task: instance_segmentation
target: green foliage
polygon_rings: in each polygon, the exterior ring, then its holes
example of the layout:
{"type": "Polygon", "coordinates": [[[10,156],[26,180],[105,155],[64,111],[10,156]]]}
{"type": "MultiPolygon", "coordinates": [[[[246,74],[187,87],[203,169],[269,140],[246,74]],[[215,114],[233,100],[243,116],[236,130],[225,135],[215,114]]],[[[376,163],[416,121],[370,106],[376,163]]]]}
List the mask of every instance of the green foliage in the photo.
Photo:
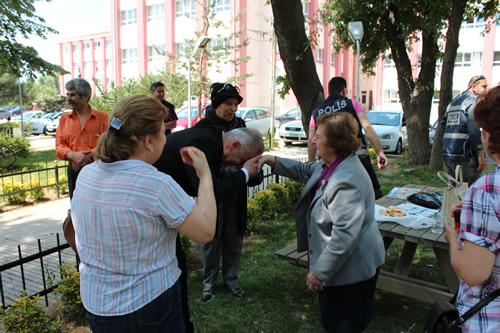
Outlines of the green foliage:
{"type": "Polygon", "coordinates": [[[15,183],[4,182],[3,185],[3,193],[6,194],[13,193],[7,196],[7,200],[9,204],[20,204],[25,202],[27,197],[27,192],[20,192],[19,191],[23,191],[23,186],[19,184],[15,183]],[[20,193],[14,193],[18,191],[20,193]]]}
{"type": "Polygon", "coordinates": [[[271,189],[268,189],[257,192],[254,196],[256,203],[260,208],[261,214],[262,219],[268,219],[275,218],[279,213],[279,212],[283,206],[279,203],[274,193],[271,189]]]}
{"type": "Polygon", "coordinates": [[[261,223],[260,224],[261,209],[254,198],[248,198],[247,205],[247,228],[246,233],[249,234],[259,232],[261,223]]]}
{"type": "Polygon", "coordinates": [[[376,160],[378,156],[374,148],[370,147],[369,146],[368,151],[370,158],[371,161],[376,160]]]}
{"type": "Polygon", "coordinates": [[[287,94],[289,94],[291,87],[286,75],[284,76],[278,76],[276,77],[277,91],[281,99],[284,99],[287,94]]]}
{"type": "Polygon", "coordinates": [[[271,190],[277,202],[283,207],[287,207],[290,203],[289,195],[288,194],[287,190],[283,185],[275,183],[270,183],[268,187],[269,190],[271,190]]]}
{"type": "Polygon", "coordinates": [[[184,253],[189,253],[192,247],[192,244],[190,239],[186,236],[182,234],[180,234],[180,238],[183,250],[186,252],[184,253]]]}
{"type": "Polygon", "coordinates": [[[18,157],[24,157],[28,155],[29,151],[29,142],[26,138],[22,137],[11,137],[7,135],[0,135],[0,162],[12,157],[13,159],[12,163],[7,168],[13,165],[16,161],[18,157]]]}
{"type": "Polygon", "coordinates": [[[304,184],[300,182],[291,179],[287,179],[284,183],[284,187],[286,188],[290,202],[292,203],[296,203],[300,197],[304,187],[304,184]]]}
{"type": "Polygon", "coordinates": [[[2,321],[3,328],[8,332],[17,333],[26,333],[30,332],[45,333],[59,332],[62,323],[60,319],[50,321],[43,308],[38,302],[40,300],[40,296],[36,296],[31,298],[27,297],[26,291],[23,291],[20,298],[17,299],[13,304],[3,311],[0,317],[2,321]]]}
{"type": "Polygon", "coordinates": [[[35,14],[34,0],[3,0],[0,9],[0,27],[0,48],[2,52],[0,55],[0,74],[10,73],[18,77],[23,76],[27,76],[32,78],[36,77],[36,73],[40,73],[44,75],[51,74],[63,74],[67,73],[65,70],[42,59],[33,47],[25,46],[17,42],[20,38],[28,39],[32,36],[46,38],[46,34],[57,33],[57,31],[44,25],[45,20],[35,14]]]}
{"type": "Polygon", "coordinates": [[[59,100],[62,96],[59,95],[58,83],[58,79],[54,76],[45,76],[40,78],[35,82],[33,82],[28,85],[27,93],[22,98],[34,103],[44,103],[42,104],[52,103],[59,100]]]}
{"type": "Polygon", "coordinates": [[[60,266],[61,279],[58,284],[58,286],[54,291],[61,296],[61,299],[59,307],[63,310],[65,314],[71,317],[83,317],[86,312],[81,300],[80,289],[80,274],[73,265],[71,262],[60,266]]]}
{"type": "MultiPolygon", "coordinates": [[[[42,188],[38,188],[31,191],[30,190],[30,195],[33,200],[37,202],[42,201],[45,199],[45,194],[43,189],[42,188]]],[[[41,187],[40,182],[36,181],[34,181],[31,183],[32,187],[41,187]]]]}

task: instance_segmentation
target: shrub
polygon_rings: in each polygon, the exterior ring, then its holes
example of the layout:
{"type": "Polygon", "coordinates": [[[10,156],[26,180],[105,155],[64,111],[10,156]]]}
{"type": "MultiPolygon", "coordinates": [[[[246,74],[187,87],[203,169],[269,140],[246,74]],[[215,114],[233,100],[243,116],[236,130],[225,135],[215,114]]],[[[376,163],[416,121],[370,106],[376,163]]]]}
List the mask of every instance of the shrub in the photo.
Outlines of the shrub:
{"type": "MultiPolygon", "coordinates": [[[[33,189],[30,194],[31,198],[33,198],[34,201],[41,201],[45,198],[45,194],[43,189],[41,188],[37,188],[39,189],[33,189]]],[[[41,187],[40,182],[36,181],[38,182],[32,182],[32,187],[41,187]]]]}
{"type": "Polygon", "coordinates": [[[191,240],[186,236],[182,234],[180,234],[180,238],[183,249],[186,254],[187,254],[190,252],[192,245],[191,240]]]}
{"type": "Polygon", "coordinates": [[[13,194],[7,196],[7,200],[9,204],[15,204],[24,203],[26,200],[27,196],[27,192],[18,192],[23,190],[23,186],[18,184],[19,183],[11,183],[5,182],[3,186],[3,193],[6,194],[13,193],[13,194]]]}
{"type": "Polygon", "coordinates": [[[61,279],[58,284],[58,286],[54,291],[61,296],[61,300],[60,307],[62,307],[62,311],[70,317],[82,317],[87,313],[81,301],[80,288],[80,274],[73,265],[71,262],[60,266],[61,279]]]}
{"type": "Polygon", "coordinates": [[[253,198],[248,198],[247,207],[247,229],[246,233],[248,234],[252,232],[256,233],[258,232],[260,228],[259,221],[260,221],[261,209],[258,205],[256,200],[253,198]]]}
{"type": "Polygon", "coordinates": [[[0,161],[6,160],[8,158],[13,157],[13,161],[10,165],[6,167],[8,169],[14,165],[18,157],[23,157],[28,155],[29,151],[29,142],[26,138],[22,137],[12,137],[5,135],[0,135],[0,147],[3,147],[0,150],[0,161]]]}
{"type": "Polygon", "coordinates": [[[14,303],[2,312],[0,316],[3,328],[8,332],[19,333],[31,332],[46,333],[59,332],[62,324],[61,320],[58,318],[54,321],[50,321],[43,308],[38,302],[40,300],[40,296],[35,296],[31,298],[26,296],[26,291],[23,291],[20,298],[16,299],[14,303]]]}
{"type": "Polygon", "coordinates": [[[286,188],[290,202],[291,203],[296,203],[300,197],[304,187],[304,184],[300,182],[291,179],[287,179],[284,183],[284,187],[286,188]]]}
{"type": "Polygon", "coordinates": [[[290,202],[287,190],[283,185],[275,183],[271,183],[268,188],[272,191],[276,199],[280,204],[282,208],[285,207],[289,206],[290,202]]]}
{"type": "Polygon", "coordinates": [[[265,219],[273,218],[277,216],[281,208],[282,207],[280,203],[276,198],[275,194],[270,189],[266,189],[258,192],[254,196],[256,203],[260,208],[260,216],[265,219]]]}
{"type": "Polygon", "coordinates": [[[369,146],[368,151],[370,158],[371,162],[372,161],[376,160],[378,156],[374,148],[370,147],[369,146]]]}

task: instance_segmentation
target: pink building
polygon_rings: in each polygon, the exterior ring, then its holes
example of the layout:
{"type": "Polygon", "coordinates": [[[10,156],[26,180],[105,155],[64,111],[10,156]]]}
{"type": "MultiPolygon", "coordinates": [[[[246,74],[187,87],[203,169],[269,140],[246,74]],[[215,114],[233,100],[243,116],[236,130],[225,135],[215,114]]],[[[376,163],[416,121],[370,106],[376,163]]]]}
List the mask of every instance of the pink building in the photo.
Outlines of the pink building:
{"type": "Polygon", "coordinates": [[[64,86],[66,82],[74,78],[80,77],[87,80],[91,85],[93,95],[99,94],[96,83],[103,89],[107,89],[114,80],[114,76],[113,45],[111,32],[105,32],[96,34],[78,37],[73,38],[59,43],[60,65],[62,67],[70,73],[60,77],[59,81],[61,94],[65,94],[64,86]]]}

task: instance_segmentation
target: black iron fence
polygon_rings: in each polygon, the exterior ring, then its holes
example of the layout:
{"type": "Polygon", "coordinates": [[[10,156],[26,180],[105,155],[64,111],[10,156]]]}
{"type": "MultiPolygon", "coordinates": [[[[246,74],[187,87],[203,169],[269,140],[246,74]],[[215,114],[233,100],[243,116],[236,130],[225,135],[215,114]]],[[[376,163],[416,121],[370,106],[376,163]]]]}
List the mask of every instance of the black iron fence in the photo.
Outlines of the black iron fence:
{"type": "Polygon", "coordinates": [[[5,173],[0,174],[0,202],[7,202],[9,197],[14,197],[21,194],[24,198],[28,194],[38,191],[42,191],[48,189],[53,190],[59,199],[63,193],[67,191],[68,186],[66,175],[66,171],[68,163],[67,161],[56,161],[55,165],[50,167],[45,162],[45,167],[39,168],[40,167],[29,168],[19,172],[5,173]]]}
{"type": "MultiPolygon", "coordinates": [[[[17,248],[18,258],[5,264],[0,265],[0,297],[2,305],[4,309],[15,301],[20,295],[25,289],[30,297],[38,295],[44,297],[46,306],[49,302],[48,295],[54,291],[60,278],[59,272],[59,266],[65,263],[71,262],[75,262],[78,268],[78,258],[65,240],[61,245],[59,234],[56,234],[56,246],[43,250],[41,240],[37,239],[38,245],[38,252],[24,256],[21,244],[17,248]]],[[[264,179],[261,184],[248,188],[247,194],[250,198],[256,193],[267,188],[272,183],[282,183],[285,178],[272,173],[270,167],[264,167],[264,179]]],[[[65,166],[55,166],[56,175],[59,168],[65,168],[65,166]]],[[[39,171],[46,171],[46,168],[39,171]]]]}

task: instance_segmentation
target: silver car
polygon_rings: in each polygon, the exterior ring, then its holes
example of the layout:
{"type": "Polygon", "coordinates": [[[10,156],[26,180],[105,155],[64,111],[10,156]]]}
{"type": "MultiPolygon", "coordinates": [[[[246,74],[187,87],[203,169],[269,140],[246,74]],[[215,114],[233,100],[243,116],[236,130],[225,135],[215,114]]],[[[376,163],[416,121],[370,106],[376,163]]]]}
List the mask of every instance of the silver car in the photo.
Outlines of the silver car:
{"type": "Polygon", "coordinates": [[[279,129],[279,134],[280,138],[284,141],[285,145],[290,145],[294,142],[303,142],[307,143],[308,139],[303,127],[301,120],[296,120],[285,123],[279,129]]]}
{"type": "Polygon", "coordinates": [[[46,114],[39,119],[35,120],[32,127],[32,134],[34,135],[38,135],[42,134],[47,135],[46,128],[47,124],[52,120],[58,118],[63,112],[59,111],[61,112],[54,112],[46,114]]]}
{"type": "Polygon", "coordinates": [[[239,107],[235,115],[241,118],[245,121],[247,127],[257,129],[261,134],[264,137],[270,134],[270,112],[267,110],[262,108],[246,107],[239,107]]]}

